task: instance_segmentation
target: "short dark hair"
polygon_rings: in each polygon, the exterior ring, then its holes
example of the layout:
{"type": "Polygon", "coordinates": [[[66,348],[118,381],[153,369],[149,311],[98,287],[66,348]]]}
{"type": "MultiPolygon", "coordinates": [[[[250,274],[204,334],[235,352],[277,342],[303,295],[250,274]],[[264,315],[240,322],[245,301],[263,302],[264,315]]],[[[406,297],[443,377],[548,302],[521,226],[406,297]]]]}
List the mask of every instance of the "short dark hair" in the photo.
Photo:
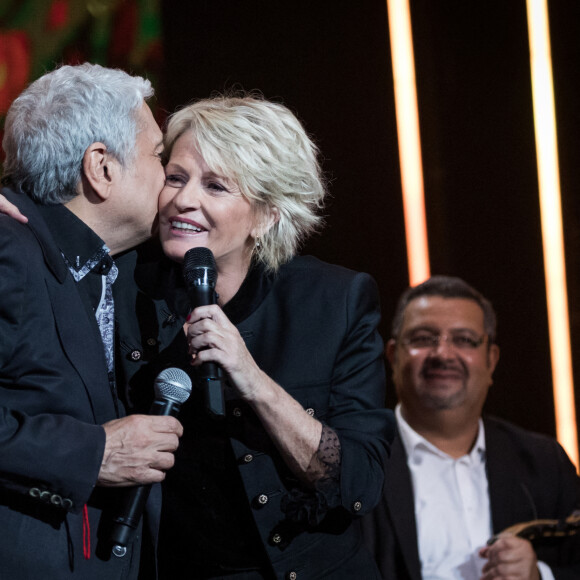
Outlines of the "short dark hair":
{"type": "Polygon", "coordinates": [[[401,330],[405,309],[411,301],[422,296],[439,296],[445,298],[463,298],[472,300],[480,306],[484,315],[484,325],[485,331],[489,338],[489,344],[495,344],[497,324],[495,311],[490,301],[461,278],[440,275],[432,277],[419,285],[406,289],[399,299],[392,322],[391,331],[392,338],[397,338],[401,330]]]}

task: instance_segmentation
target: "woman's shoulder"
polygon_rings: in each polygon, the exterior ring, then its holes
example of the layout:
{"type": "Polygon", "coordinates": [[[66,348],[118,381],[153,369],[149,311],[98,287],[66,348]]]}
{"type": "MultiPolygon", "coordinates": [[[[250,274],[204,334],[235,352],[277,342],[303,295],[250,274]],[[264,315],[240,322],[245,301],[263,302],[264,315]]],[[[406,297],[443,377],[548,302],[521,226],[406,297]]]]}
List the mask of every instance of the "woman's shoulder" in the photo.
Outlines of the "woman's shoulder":
{"type": "Polygon", "coordinates": [[[351,280],[358,276],[368,276],[370,275],[339,265],[326,262],[314,256],[308,255],[303,256],[296,256],[286,264],[280,268],[280,274],[296,275],[302,273],[307,273],[313,276],[327,277],[338,280],[351,280]]]}
{"type": "Polygon", "coordinates": [[[329,298],[362,293],[373,297],[378,291],[375,280],[368,274],[356,271],[340,265],[325,262],[313,256],[297,256],[281,267],[276,277],[275,287],[282,288],[292,288],[292,292],[301,293],[300,288],[306,293],[320,292],[329,298]]]}

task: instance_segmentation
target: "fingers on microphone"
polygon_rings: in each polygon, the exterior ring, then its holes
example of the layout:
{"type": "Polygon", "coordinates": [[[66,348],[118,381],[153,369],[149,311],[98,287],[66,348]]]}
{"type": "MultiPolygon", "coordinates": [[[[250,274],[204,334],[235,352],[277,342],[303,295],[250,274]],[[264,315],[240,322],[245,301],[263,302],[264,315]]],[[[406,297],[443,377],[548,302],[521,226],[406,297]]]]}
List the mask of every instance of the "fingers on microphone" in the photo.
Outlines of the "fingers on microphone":
{"type": "Polygon", "coordinates": [[[161,441],[160,441],[158,445],[158,449],[162,452],[167,452],[172,453],[176,451],[179,445],[179,438],[175,435],[169,435],[161,441]]]}
{"type": "Polygon", "coordinates": [[[177,435],[179,438],[183,433],[183,427],[179,420],[174,417],[170,416],[151,416],[148,418],[152,419],[152,430],[156,433],[169,433],[177,435]]]}
{"type": "Polygon", "coordinates": [[[166,474],[165,470],[151,468],[148,472],[147,477],[140,483],[145,484],[159,483],[165,480],[166,474]]]}
{"type": "Polygon", "coordinates": [[[174,466],[175,460],[175,456],[171,453],[160,453],[156,458],[155,463],[151,467],[155,470],[165,471],[170,469],[174,466]]]}
{"type": "Polygon", "coordinates": [[[176,434],[180,438],[183,434],[183,426],[179,420],[178,420],[174,417],[168,417],[169,419],[173,419],[173,421],[171,421],[170,432],[176,434]]]}

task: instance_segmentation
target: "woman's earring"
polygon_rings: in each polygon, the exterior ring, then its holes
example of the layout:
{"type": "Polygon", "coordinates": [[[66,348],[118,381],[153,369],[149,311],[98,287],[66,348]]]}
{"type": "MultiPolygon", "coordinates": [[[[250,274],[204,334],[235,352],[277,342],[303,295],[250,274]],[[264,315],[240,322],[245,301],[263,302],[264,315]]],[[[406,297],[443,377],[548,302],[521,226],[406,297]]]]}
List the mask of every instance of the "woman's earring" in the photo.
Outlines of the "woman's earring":
{"type": "Polygon", "coordinates": [[[256,237],[255,242],[255,248],[258,249],[261,247],[260,237],[256,237]]]}

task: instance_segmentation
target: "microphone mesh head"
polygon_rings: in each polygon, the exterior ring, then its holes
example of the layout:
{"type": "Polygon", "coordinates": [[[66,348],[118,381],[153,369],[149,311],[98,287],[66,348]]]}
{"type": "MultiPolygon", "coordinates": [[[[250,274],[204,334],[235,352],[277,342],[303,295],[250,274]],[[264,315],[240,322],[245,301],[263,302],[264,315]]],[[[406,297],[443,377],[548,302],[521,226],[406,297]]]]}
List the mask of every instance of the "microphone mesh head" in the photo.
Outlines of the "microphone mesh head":
{"type": "Polygon", "coordinates": [[[185,371],[177,368],[166,368],[156,377],[154,385],[155,395],[156,399],[170,400],[179,403],[183,403],[189,398],[192,388],[191,379],[185,371]]]}
{"type": "Polygon", "coordinates": [[[183,273],[186,283],[195,283],[194,281],[201,276],[207,280],[204,282],[213,286],[217,279],[217,269],[215,259],[211,250],[205,247],[196,247],[189,250],[185,253],[183,264],[183,273]]]}

